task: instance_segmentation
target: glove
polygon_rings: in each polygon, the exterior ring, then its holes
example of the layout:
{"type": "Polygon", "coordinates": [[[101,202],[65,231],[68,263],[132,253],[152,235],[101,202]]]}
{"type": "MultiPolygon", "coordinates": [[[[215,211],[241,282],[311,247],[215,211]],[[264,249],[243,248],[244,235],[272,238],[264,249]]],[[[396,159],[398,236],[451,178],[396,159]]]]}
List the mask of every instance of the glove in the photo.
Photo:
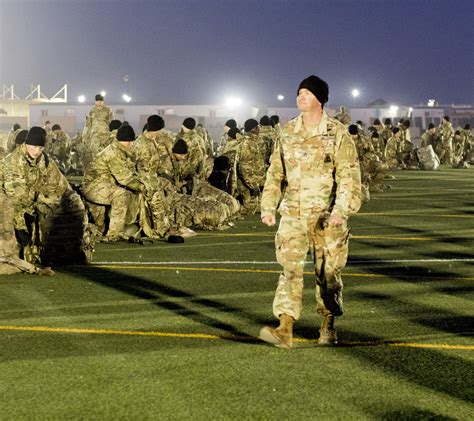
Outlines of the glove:
{"type": "Polygon", "coordinates": [[[30,244],[31,238],[30,233],[26,230],[15,230],[15,235],[18,242],[22,248],[23,248],[30,244]]]}
{"type": "Polygon", "coordinates": [[[258,197],[260,193],[260,189],[258,187],[256,188],[251,190],[250,193],[251,197],[258,197]]]}

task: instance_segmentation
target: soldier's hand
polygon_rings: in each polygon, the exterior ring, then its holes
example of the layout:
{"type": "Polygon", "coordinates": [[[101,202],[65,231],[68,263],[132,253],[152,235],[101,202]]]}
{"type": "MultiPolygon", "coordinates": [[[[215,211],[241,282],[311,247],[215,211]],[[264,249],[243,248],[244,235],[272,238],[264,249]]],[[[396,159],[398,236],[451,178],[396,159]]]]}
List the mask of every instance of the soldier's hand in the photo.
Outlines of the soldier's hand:
{"type": "Polygon", "coordinates": [[[275,215],[266,215],[268,216],[263,216],[261,219],[262,223],[270,227],[275,225],[276,223],[276,219],[275,215]]]}
{"type": "Polygon", "coordinates": [[[346,219],[336,214],[332,214],[334,215],[331,215],[328,221],[328,226],[336,227],[342,225],[346,220],[346,219]]]}

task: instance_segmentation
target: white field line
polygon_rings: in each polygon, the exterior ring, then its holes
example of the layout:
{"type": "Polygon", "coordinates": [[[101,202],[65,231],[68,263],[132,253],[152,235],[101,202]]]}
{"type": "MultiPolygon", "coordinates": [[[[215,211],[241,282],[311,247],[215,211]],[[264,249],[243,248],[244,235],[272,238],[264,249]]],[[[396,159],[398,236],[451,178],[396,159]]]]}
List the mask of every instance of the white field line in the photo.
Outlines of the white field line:
{"type": "MultiPolygon", "coordinates": [[[[161,262],[155,261],[140,262],[132,261],[99,261],[92,263],[92,266],[109,265],[140,265],[144,266],[151,265],[246,265],[275,265],[279,262],[273,261],[159,261],[161,262]]],[[[455,258],[453,259],[401,259],[379,260],[369,260],[365,261],[349,260],[348,265],[364,264],[371,263],[403,263],[446,262],[474,262],[474,258],[455,258]]],[[[312,261],[306,261],[305,264],[312,264],[312,261]]]]}

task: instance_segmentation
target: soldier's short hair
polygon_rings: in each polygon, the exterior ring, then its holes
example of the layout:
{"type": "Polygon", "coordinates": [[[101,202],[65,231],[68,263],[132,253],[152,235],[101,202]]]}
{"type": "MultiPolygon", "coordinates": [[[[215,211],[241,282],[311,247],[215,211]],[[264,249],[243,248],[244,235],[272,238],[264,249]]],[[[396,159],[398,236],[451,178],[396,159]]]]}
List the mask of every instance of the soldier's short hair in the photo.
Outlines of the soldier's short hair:
{"type": "Polygon", "coordinates": [[[356,126],[358,125],[352,124],[348,127],[349,134],[350,133],[352,135],[357,135],[359,131],[358,127],[356,126]]]}
{"type": "Polygon", "coordinates": [[[59,130],[61,130],[61,126],[58,124],[54,124],[52,127],[52,131],[59,130]]]}

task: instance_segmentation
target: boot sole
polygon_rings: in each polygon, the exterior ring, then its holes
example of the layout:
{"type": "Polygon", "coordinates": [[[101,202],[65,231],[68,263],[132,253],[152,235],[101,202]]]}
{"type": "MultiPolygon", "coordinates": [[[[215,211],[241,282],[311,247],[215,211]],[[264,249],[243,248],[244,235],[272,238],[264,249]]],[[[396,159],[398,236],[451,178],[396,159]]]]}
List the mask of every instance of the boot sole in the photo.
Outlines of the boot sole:
{"type": "Polygon", "coordinates": [[[259,335],[260,339],[277,347],[285,349],[291,349],[292,347],[292,342],[286,343],[282,338],[275,334],[273,329],[268,327],[263,327],[260,331],[259,335]]]}

